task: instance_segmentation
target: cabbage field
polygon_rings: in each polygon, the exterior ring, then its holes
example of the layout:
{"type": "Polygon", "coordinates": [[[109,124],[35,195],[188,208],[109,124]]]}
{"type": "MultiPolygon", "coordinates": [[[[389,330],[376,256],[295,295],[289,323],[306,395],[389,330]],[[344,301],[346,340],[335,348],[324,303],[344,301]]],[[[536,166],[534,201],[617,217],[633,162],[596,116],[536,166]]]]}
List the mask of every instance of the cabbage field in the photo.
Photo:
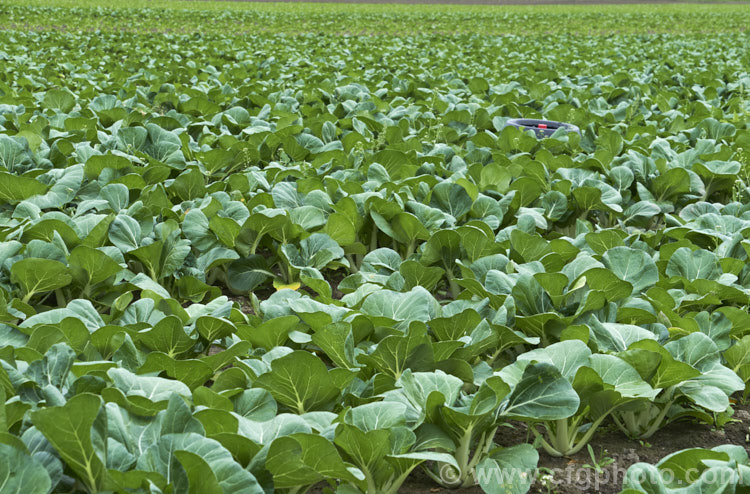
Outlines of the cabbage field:
{"type": "Polygon", "coordinates": [[[552,470],[567,463],[597,475],[616,459],[628,472],[589,492],[750,492],[750,392],[750,61],[750,7],[743,5],[559,7],[353,6],[135,1],[132,9],[110,9],[96,0],[8,2],[0,2],[0,439],[0,493],[340,494],[577,492],[552,470]],[[505,123],[515,117],[569,121],[581,131],[539,139],[505,123]],[[638,453],[625,465],[619,456],[626,450],[638,453]]]}

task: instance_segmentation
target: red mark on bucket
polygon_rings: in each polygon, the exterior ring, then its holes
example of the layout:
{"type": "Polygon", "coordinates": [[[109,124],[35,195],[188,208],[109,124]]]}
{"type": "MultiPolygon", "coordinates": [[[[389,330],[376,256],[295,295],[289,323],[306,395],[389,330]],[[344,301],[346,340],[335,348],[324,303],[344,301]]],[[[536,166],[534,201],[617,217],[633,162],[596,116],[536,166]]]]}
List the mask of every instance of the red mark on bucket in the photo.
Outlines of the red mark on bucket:
{"type": "Polygon", "coordinates": [[[547,129],[547,124],[538,124],[538,128],[543,129],[547,129]]]}

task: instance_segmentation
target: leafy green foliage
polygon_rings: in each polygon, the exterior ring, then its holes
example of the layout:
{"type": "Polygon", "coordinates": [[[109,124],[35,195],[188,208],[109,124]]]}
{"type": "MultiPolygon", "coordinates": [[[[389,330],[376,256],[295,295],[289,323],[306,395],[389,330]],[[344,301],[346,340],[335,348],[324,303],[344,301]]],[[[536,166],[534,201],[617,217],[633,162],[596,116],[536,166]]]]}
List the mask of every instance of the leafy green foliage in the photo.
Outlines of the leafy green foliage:
{"type": "Polygon", "coordinates": [[[746,475],[750,472],[750,466],[746,449],[738,445],[724,445],[709,449],[694,448],[679,451],[665,457],[654,465],[643,463],[636,463],[629,468],[625,475],[623,493],[632,494],[643,492],[680,492],[686,489],[709,492],[723,492],[741,490],[747,487],[746,475]]]}
{"type": "MultiPolygon", "coordinates": [[[[479,486],[487,492],[528,492],[540,447],[553,455],[573,455],[608,422],[632,437],[649,437],[667,422],[692,419],[720,427],[750,382],[750,213],[747,49],[723,41],[748,23],[745,6],[664,7],[665,16],[630,6],[602,10],[450,7],[435,15],[435,7],[327,6],[287,9],[251,4],[134,3],[144,9],[45,8],[1,3],[0,56],[6,69],[0,80],[0,487],[11,492],[302,493],[325,482],[329,491],[396,493],[416,468],[445,488],[479,486]],[[540,139],[504,124],[512,116],[570,121],[583,130],[540,139]],[[536,442],[499,447],[496,433],[517,420],[526,422],[536,442]],[[573,28],[583,22],[623,32],[615,36],[545,34],[543,51],[531,33],[573,28]],[[343,28],[329,16],[348,11],[346,32],[399,32],[399,36],[335,36],[343,28]],[[521,11],[527,36],[485,36],[519,20],[521,11]],[[314,31],[322,36],[270,37],[261,33],[281,27],[314,31]],[[633,29],[680,30],[681,36],[622,34],[633,29]],[[506,484],[475,472],[508,472],[506,484]]],[[[744,470],[748,458],[727,449],[679,453],[652,468],[744,470]]],[[[626,487],[666,492],[674,485],[641,485],[633,473],[626,487]]]]}

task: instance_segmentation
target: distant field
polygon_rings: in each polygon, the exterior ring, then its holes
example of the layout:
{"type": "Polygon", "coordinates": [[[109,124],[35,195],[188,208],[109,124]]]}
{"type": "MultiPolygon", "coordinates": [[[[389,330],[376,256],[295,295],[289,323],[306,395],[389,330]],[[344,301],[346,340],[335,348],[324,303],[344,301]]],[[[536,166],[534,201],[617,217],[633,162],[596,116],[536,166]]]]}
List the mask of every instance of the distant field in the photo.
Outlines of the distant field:
{"type": "Polygon", "coordinates": [[[119,0],[0,0],[0,494],[620,494],[748,492],[750,415],[750,4],[474,5],[337,4],[119,0]]]}
{"type": "Polygon", "coordinates": [[[23,4],[23,6],[80,8],[84,7],[131,8],[141,9],[146,8],[186,9],[191,10],[227,10],[274,11],[291,8],[296,11],[305,11],[311,13],[324,13],[332,9],[339,12],[342,8],[356,12],[385,13],[414,12],[409,4],[426,4],[425,11],[442,12],[465,11],[492,13],[500,12],[549,13],[568,11],[571,6],[581,6],[588,10],[593,6],[599,5],[598,12],[611,11],[612,4],[624,6],[624,10],[631,10],[633,5],[671,5],[671,12],[681,12],[680,4],[712,5],[705,10],[715,10],[717,5],[721,5],[720,10],[733,11],[733,5],[750,5],[750,1],[732,0],[310,0],[306,1],[294,0],[275,1],[271,0],[135,0],[123,2],[116,6],[109,0],[31,0],[20,2],[16,0],[0,0],[0,5],[10,6],[23,4]],[[439,7],[431,7],[427,5],[439,5],[439,7]],[[487,9],[494,6],[498,9],[487,9]]]}
{"type": "MultiPolygon", "coordinates": [[[[424,5],[353,3],[267,3],[219,1],[135,0],[113,10],[108,0],[31,0],[22,4],[16,1],[0,0],[0,29],[44,30],[48,28],[77,31],[194,33],[239,35],[269,33],[284,34],[325,34],[410,35],[419,34],[546,35],[551,33],[581,35],[640,34],[700,34],[717,32],[744,33],[750,24],[750,4],[690,4],[568,5],[424,5]]],[[[493,0],[467,0],[488,3],[493,0]]]]}

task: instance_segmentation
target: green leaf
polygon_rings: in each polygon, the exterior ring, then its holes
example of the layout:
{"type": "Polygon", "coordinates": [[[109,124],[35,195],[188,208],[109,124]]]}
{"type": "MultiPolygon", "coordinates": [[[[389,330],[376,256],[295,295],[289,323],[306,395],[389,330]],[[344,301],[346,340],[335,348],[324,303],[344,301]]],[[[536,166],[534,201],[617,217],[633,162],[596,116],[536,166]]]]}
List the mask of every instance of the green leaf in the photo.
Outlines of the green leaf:
{"type": "MultiPolygon", "coordinates": [[[[218,442],[195,433],[164,434],[156,444],[149,447],[138,459],[137,466],[139,470],[151,471],[159,473],[180,492],[190,492],[190,478],[193,477],[195,489],[204,484],[202,480],[188,474],[181,461],[185,461],[187,465],[200,465],[193,461],[196,456],[209,467],[222,491],[228,494],[260,494],[264,492],[253,475],[234,460],[230,452],[218,442]],[[179,451],[185,451],[191,455],[177,456],[179,451]]],[[[209,488],[215,485],[210,479],[207,484],[209,488]]]]}
{"type": "Polygon", "coordinates": [[[259,422],[272,421],[277,414],[277,405],[272,396],[266,389],[253,389],[246,389],[232,398],[234,410],[237,414],[254,421],[259,422]]]}
{"type": "Polygon", "coordinates": [[[0,443],[0,491],[4,494],[47,494],[52,487],[50,476],[42,463],[34,459],[24,452],[9,445],[0,443]]]}
{"type": "Polygon", "coordinates": [[[218,216],[212,216],[209,221],[209,228],[217,237],[222,243],[228,247],[234,247],[236,239],[240,231],[240,226],[237,222],[230,218],[218,216]]]}
{"type": "Polygon", "coordinates": [[[223,318],[204,316],[197,319],[196,324],[196,328],[199,334],[209,342],[211,342],[222,339],[236,332],[235,326],[227,320],[223,318]]]}
{"type": "Polygon", "coordinates": [[[542,206],[545,211],[545,216],[552,221],[558,221],[564,216],[567,211],[568,205],[568,201],[565,195],[558,191],[548,191],[542,198],[542,206]]]}
{"type": "Polygon", "coordinates": [[[69,268],[75,280],[83,286],[96,284],[101,282],[114,275],[123,269],[118,263],[102,251],[83,245],[79,245],[71,253],[68,259],[69,268]]]}
{"type": "Polygon", "coordinates": [[[354,340],[351,325],[344,323],[335,323],[317,330],[312,337],[312,342],[323,350],[328,358],[329,358],[339,367],[347,369],[352,369],[356,367],[355,360],[354,340]]]}
{"type": "Polygon", "coordinates": [[[196,341],[188,335],[182,322],[177,316],[167,316],[158,321],[150,330],[138,332],[137,340],[152,350],[163,352],[171,357],[178,355],[189,350],[195,345],[196,341]]]}
{"type": "Polygon", "coordinates": [[[570,384],[553,365],[546,363],[531,364],[525,369],[520,381],[516,384],[508,398],[502,413],[506,416],[520,417],[543,421],[564,419],[573,415],[578,409],[580,402],[578,396],[570,384]]]}
{"type": "Polygon", "coordinates": [[[166,375],[183,383],[192,389],[205,384],[214,374],[214,369],[202,360],[192,359],[176,359],[164,353],[155,351],[149,353],[146,357],[145,362],[138,368],[138,372],[145,373],[165,373],[166,375]]]}
{"type": "Polygon", "coordinates": [[[701,375],[700,371],[689,365],[674,358],[669,351],[653,340],[641,340],[630,345],[627,351],[618,355],[637,370],[653,388],[667,388],[701,375]]]}
{"type": "Polygon", "coordinates": [[[729,457],[726,453],[697,448],[682,450],[667,456],[658,462],[656,466],[662,471],[669,471],[672,475],[668,478],[669,480],[666,485],[669,488],[677,488],[692,484],[698,477],[703,469],[702,464],[708,460],[728,461],[729,457]]]}
{"type": "Polygon", "coordinates": [[[27,258],[14,263],[11,268],[11,281],[16,284],[20,285],[25,295],[24,301],[28,301],[35,294],[49,291],[64,287],[71,283],[72,277],[67,267],[62,262],[47,259],[33,258],[27,258]]]}
{"type": "Polygon", "coordinates": [[[441,268],[436,266],[425,267],[417,261],[409,260],[402,263],[399,268],[399,272],[403,276],[405,285],[404,288],[410,290],[418,286],[422,287],[429,291],[433,291],[446,272],[441,268]]]}
{"type": "Polygon", "coordinates": [[[299,324],[299,317],[292,315],[269,319],[256,327],[241,325],[237,328],[239,337],[252,343],[254,347],[263,348],[270,350],[278,346],[282,346],[288,338],[288,334],[299,324]]]}
{"type": "Polygon", "coordinates": [[[686,169],[677,167],[669,169],[664,173],[654,178],[651,183],[651,190],[655,197],[657,202],[670,201],[674,200],[681,195],[686,194],[690,191],[690,177],[686,169]]]}
{"type": "Polygon", "coordinates": [[[184,469],[188,478],[189,489],[187,494],[225,494],[209,464],[205,461],[197,454],[183,450],[174,451],[174,456],[180,463],[184,469]]]}
{"type": "Polygon", "coordinates": [[[141,227],[137,220],[127,215],[120,214],[111,222],[109,230],[109,238],[113,245],[119,249],[124,253],[137,249],[141,240],[141,227]]]}
{"type": "Polygon", "coordinates": [[[120,170],[125,171],[133,166],[131,162],[126,157],[110,154],[103,154],[101,155],[91,155],[87,160],[84,167],[84,171],[87,178],[95,178],[99,177],[104,169],[120,170]]]}
{"type": "Polygon", "coordinates": [[[27,140],[19,137],[12,137],[3,133],[0,137],[0,165],[8,171],[14,172],[18,170],[23,170],[33,159],[33,155],[31,151],[27,140]]]}
{"type": "Polygon", "coordinates": [[[76,473],[90,492],[98,492],[106,484],[107,472],[101,456],[103,452],[96,447],[103,438],[93,439],[98,434],[102,434],[101,422],[98,418],[102,403],[99,397],[88,393],[84,393],[73,397],[63,406],[50,407],[37,410],[31,413],[31,420],[35,427],[40,430],[55,448],[63,461],[76,473]]]}
{"type": "Polygon", "coordinates": [[[300,242],[299,248],[291,244],[282,245],[281,249],[290,265],[295,268],[302,269],[307,267],[318,269],[323,269],[330,263],[344,257],[344,251],[335,241],[326,234],[322,233],[315,233],[300,242]]]}
{"type": "Polygon", "coordinates": [[[107,375],[113,380],[114,388],[103,389],[102,396],[108,401],[113,401],[135,413],[142,415],[154,415],[160,410],[165,408],[170,397],[176,394],[185,398],[190,398],[192,394],[188,386],[182,382],[158,377],[137,375],[123,368],[112,368],[107,371],[107,375]]]}
{"type": "Polygon", "coordinates": [[[35,179],[23,176],[15,175],[10,173],[0,172],[0,200],[12,203],[24,200],[36,195],[44,194],[47,188],[43,183],[35,179]]]}
{"type": "Polygon", "coordinates": [[[449,271],[454,267],[455,261],[461,257],[461,249],[460,251],[461,237],[455,230],[440,230],[431,236],[425,245],[420,262],[428,266],[440,262],[445,269],[449,271]]]}
{"type": "Polygon", "coordinates": [[[356,243],[357,226],[351,217],[343,213],[335,212],[329,216],[323,231],[341,246],[347,246],[356,243]]]}
{"type": "Polygon", "coordinates": [[[674,277],[681,277],[688,281],[692,281],[699,279],[715,280],[721,276],[722,272],[717,256],[713,253],[702,249],[692,250],[687,247],[681,247],[674,252],[667,263],[666,272],[667,276],[674,277]]]}
{"type": "Polygon", "coordinates": [[[724,356],[730,368],[736,372],[740,371],[741,369],[750,368],[750,335],[745,336],[724,352],[724,356]]]}
{"type": "Polygon", "coordinates": [[[488,494],[525,494],[529,490],[534,478],[534,473],[537,467],[539,456],[535,448],[528,444],[521,444],[511,447],[498,449],[490,453],[489,457],[481,461],[476,468],[476,479],[484,492],[488,494]]]}
{"type": "Polygon", "coordinates": [[[33,196],[25,201],[36,206],[41,209],[56,208],[60,208],[73,200],[81,187],[84,176],[83,165],[77,164],[61,170],[57,169],[46,172],[53,177],[51,188],[44,194],[33,196]]]}
{"type": "Polygon", "coordinates": [[[405,370],[422,371],[434,365],[433,352],[429,339],[426,334],[426,328],[419,329],[412,327],[405,336],[390,335],[379,342],[374,350],[368,355],[361,354],[357,356],[357,361],[392,377],[397,380],[405,370]]]}
{"type": "Polygon", "coordinates": [[[73,94],[66,90],[60,89],[53,89],[45,92],[45,93],[42,103],[47,108],[58,110],[63,113],[69,113],[75,106],[76,100],[73,94]]]}
{"type": "Polygon", "coordinates": [[[614,302],[630,296],[633,291],[633,287],[631,283],[622,280],[610,270],[603,268],[594,268],[587,270],[584,274],[585,280],[591,289],[601,291],[606,296],[607,300],[614,302]]]}
{"type": "Polygon", "coordinates": [[[310,486],[325,480],[341,480],[355,482],[356,480],[348,470],[334,445],[326,438],[318,435],[298,433],[275,439],[271,445],[266,461],[266,467],[273,475],[275,489],[281,489],[310,486]]]}
{"type": "Polygon", "coordinates": [[[659,279],[657,267],[652,258],[644,251],[622,246],[623,247],[615,247],[607,251],[602,257],[605,266],[609,269],[620,279],[629,283],[633,286],[633,293],[638,294],[655,284],[659,279]]]}
{"type": "Polygon", "coordinates": [[[366,314],[374,316],[385,317],[397,321],[427,321],[437,315],[439,306],[433,296],[421,286],[417,286],[406,293],[401,293],[389,290],[380,290],[368,296],[362,305],[361,311],[366,314]]]}
{"type": "Polygon", "coordinates": [[[383,395],[386,402],[402,403],[408,409],[413,409],[417,423],[421,423],[427,413],[430,401],[437,398],[431,394],[435,393],[441,396],[441,400],[448,405],[455,403],[463,385],[463,381],[457,377],[447,374],[440,370],[432,372],[412,372],[408,369],[401,374],[396,384],[398,389],[384,393],[383,395]]]}
{"type": "Polygon", "coordinates": [[[550,345],[545,348],[533,350],[520,355],[517,360],[524,361],[530,361],[545,362],[554,365],[560,372],[562,376],[571,381],[581,367],[589,364],[592,353],[584,342],[577,340],[570,340],[560,342],[550,345]]]}
{"type": "Polygon", "coordinates": [[[338,397],[340,390],[334,383],[325,365],[319,358],[305,351],[296,351],[275,360],[271,363],[271,371],[260,376],[256,381],[256,385],[269,391],[274,398],[280,403],[300,414],[308,411],[330,409],[334,405],[333,401],[338,397]]]}
{"type": "Polygon", "coordinates": [[[274,275],[269,270],[264,258],[259,255],[251,255],[245,258],[238,259],[230,263],[227,268],[227,282],[230,289],[237,293],[243,293],[250,292],[274,275]]]}
{"type": "Polygon", "coordinates": [[[432,191],[430,205],[443,211],[458,219],[462,218],[465,214],[469,212],[473,201],[467,192],[465,188],[455,183],[444,181],[435,186],[432,191]]]}
{"type": "Polygon", "coordinates": [[[429,326],[438,341],[445,341],[458,340],[469,333],[479,325],[482,320],[481,316],[474,309],[467,309],[450,317],[445,317],[435,318],[429,321],[429,326]]]}

